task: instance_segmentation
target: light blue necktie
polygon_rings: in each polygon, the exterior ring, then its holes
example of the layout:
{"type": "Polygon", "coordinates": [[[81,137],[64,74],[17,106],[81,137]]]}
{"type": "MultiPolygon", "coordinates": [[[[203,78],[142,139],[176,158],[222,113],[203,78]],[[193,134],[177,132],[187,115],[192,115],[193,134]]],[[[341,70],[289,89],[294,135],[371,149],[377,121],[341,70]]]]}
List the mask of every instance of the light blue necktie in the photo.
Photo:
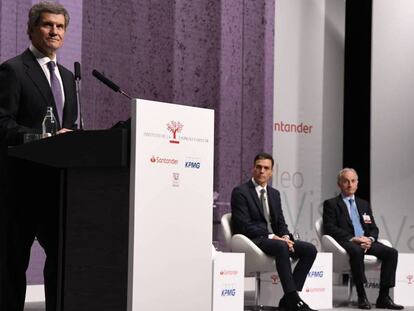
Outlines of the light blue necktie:
{"type": "Polygon", "coordinates": [[[353,199],[349,199],[351,215],[351,218],[354,229],[355,236],[357,237],[362,236],[364,235],[364,231],[361,224],[360,219],[360,217],[356,206],[353,199]]]}

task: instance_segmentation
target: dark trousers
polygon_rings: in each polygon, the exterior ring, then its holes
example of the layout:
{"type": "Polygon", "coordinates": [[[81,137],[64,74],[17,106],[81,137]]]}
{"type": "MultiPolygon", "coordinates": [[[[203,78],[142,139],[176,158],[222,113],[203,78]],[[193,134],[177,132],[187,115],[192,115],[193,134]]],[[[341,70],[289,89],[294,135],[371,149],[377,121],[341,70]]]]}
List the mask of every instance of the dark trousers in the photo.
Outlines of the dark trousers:
{"type": "Polygon", "coordinates": [[[381,260],[380,285],[381,288],[390,288],[395,286],[395,276],[398,260],[398,252],[396,249],[389,247],[377,242],[372,243],[371,247],[365,254],[363,249],[358,244],[351,242],[342,242],[340,243],[349,254],[352,277],[356,287],[361,289],[367,281],[365,274],[364,255],[366,254],[375,256],[381,260]]]}
{"type": "Polygon", "coordinates": [[[276,258],[276,269],[279,275],[284,292],[285,293],[289,293],[302,290],[304,284],[308,273],[316,257],[317,251],[314,245],[310,243],[302,241],[295,241],[294,252],[289,252],[286,242],[278,240],[268,239],[260,240],[257,245],[265,253],[276,258]],[[290,258],[298,259],[298,261],[292,273],[292,271],[290,258]]]}
{"type": "Polygon", "coordinates": [[[35,167],[31,164],[19,162],[17,166],[8,166],[8,188],[5,205],[3,209],[4,217],[1,221],[1,226],[5,225],[3,241],[1,247],[1,256],[5,255],[1,263],[1,285],[0,302],[1,310],[14,311],[23,311],[26,291],[26,271],[29,264],[31,247],[36,237],[46,254],[46,260],[44,268],[44,275],[46,306],[46,311],[55,311],[57,300],[57,283],[59,207],[58,203],[59,183],[59,175],[57,171],[39,166],[35,167]]]}

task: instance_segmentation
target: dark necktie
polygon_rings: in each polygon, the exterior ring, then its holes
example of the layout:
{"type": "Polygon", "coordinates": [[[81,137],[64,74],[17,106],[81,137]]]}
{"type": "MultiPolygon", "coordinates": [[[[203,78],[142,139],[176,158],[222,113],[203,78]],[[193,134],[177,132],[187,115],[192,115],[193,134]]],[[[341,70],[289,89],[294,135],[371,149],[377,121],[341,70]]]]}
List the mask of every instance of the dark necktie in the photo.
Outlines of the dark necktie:
{"type": "Polygon", "coordinates": [[[273,231],[271,227],[270,217],[269,213],[269,209],[266,200],[266,191],[265,189],[261,189],[260,192],[260,199],[264,215],[267,223],[268,231],[272,233],[273,231]]]}
{"type": "Polygon", "coordinates": [[[56,64],[52,61],[51,61],[47,63],[47,64],[50,74],[51,89],[53,94],[56,106],[57,112],[57,117],[59,120],[62,127],[63,123],[62,125],[63,105],[63,101],[62,90],[58,79],[55,73],[56,64]]]}
{"type": "Polygon", "coordinates": [[[359,213],[353,199],[349,199],[351,215],[351,218],[354,229],[355,237],[364,236],[364,231],[361,224],[360,219],[359,213]]]}

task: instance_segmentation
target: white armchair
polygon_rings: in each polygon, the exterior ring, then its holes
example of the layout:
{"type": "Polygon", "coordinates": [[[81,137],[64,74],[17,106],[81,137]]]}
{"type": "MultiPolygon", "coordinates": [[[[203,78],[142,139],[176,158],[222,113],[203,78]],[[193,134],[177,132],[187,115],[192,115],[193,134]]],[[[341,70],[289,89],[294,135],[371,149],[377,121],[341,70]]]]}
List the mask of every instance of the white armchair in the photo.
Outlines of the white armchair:
{"type": "MultiPolygon", "coordinates": [[[[315,229],[319,239],[321,243],[321,250],[325,252],[331,252],[333,255],[333,272],[340,274],[348,274],[348,281],[347,285],[348,291],[348,301],[351,300],[353,285],[351,272],[350,270],[349,257],[344,248],[332,237],[324,234],[323,229],[323,219],[319,218],[315,223],[315,229]]],[[[365,267],[366,271],[371,270],[375,270],[381,265],[381,261],[375,256],[371,255],[365,255],[364,258],[365,267]]],[[[378,242],[391,247],[391,243],[387,240],[382,239],[378,239],[378,242]]]]}
{"type": "Polygon", "coordinates": [[[244,235],[238,234],[233,235],[231,220],[231,213],[227,213],[222,216],[221,221],[221,225],[227,247],[233,252],[245,253],[245,276],[255,276],[255,302],[254,306],[250,306],[255,310],[268,309],[272,309],[272,307],[259,305],[260,289],[261,283],[260,274],[263,273],[276,271],[275,259],[267,255],[248,238],[244,235]]]}

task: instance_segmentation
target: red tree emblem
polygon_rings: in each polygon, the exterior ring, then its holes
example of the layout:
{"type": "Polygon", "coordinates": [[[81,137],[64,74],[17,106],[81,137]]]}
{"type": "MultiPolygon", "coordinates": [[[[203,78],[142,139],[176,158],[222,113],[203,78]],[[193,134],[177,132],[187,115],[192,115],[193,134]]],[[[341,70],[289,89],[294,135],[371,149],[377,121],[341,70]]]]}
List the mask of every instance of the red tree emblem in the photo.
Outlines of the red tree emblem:
{"type": "Polygon", "coordinates": [[[169,141],[171,142],[169,143],[174,143],[178,144],[179,142],[176,138],[177,133],[180,133],[184,125],[178,121],[170,121],[167,125],[167,130],[171,132],[173,135],[173,139],[169,141]]]}
{"type": "Polygon", "coordinates": [[[272,274],[271,277],[271,283],[274,284],[278,284],[279,280],[279,279],[278,275],[274,274],[272,274]]]}

